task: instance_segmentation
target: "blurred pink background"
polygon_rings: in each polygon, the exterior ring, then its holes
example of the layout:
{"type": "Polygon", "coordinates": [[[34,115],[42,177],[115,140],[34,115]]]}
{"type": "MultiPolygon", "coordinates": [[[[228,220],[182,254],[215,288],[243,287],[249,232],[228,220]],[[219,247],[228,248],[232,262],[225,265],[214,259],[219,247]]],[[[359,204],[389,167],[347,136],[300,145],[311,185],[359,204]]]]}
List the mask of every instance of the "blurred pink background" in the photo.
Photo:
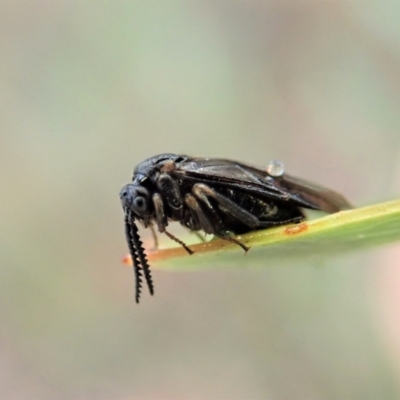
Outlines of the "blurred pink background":
{"type": "Polygon", "coordinates": [[[270,159],[281,159],[291,174],[318,182],[345,194],[353,204],[361,206],[400,197],[400,42],[400,3],[385,1],[254,1],[244,2],[168,1],[88,2],[2,2],[0,16],[0,116],[0,171],[1,179],[0,236],[0,399],[384,399],[400,397],[400,244],[319,261],[319,267],[302,264],[275,268],[267,262],[264,270],[252,270],[250,253],[244,269],[185,273],[155,271],[156,297],[144,296],[139,307],[134,302],[133,272],[119,263],[126,250],[123,228],[123,217],[118,196],[121,186],[130,180],[134,166],[147,157],[164,152],[230,158],[264,166],[270,159]]]}

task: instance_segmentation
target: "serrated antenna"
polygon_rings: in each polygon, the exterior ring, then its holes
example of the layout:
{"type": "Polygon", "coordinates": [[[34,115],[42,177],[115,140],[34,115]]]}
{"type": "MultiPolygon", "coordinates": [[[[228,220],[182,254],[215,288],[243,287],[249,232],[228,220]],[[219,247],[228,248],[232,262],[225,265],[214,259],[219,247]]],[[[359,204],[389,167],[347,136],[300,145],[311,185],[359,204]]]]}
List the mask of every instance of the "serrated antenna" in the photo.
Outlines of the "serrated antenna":
{"type": "Polygon", "coordinates": [[[139,303],[141,293],[142,283],[142,275],[139,256],[138,255],[133,233],[132,228],[134,226],[136,227],[132,218],[131,213],[126,211],[125,214],[125,232],[129,250],[131,255],[133,265],[133,269],[135,277],[135,297],[136,303],[139,303]]]}
{"type": "Polygon", "coordinates": [[[133,242],[137,252],[146,281],[150,294],[153,295],[154,293],[154,287],[151,274],[150,268],[142,242],[139,235],[137,226],[132,221],[131,226],[131,230],[133,242]]]}

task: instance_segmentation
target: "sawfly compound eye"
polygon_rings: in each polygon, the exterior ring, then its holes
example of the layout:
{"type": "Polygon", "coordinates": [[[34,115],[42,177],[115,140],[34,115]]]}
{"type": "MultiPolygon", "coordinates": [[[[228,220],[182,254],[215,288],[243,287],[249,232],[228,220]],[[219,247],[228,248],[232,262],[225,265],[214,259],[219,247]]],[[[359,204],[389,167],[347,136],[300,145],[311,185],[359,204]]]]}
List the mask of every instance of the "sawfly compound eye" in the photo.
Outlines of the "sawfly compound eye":
{"type": "Polygon", "coordinates": [[[133,205],[136,211],[137,211],[141,212],[146,211],[147,207],[146,200],[144,197],[140,196],[137,196],[133,201],[133,205]]]}

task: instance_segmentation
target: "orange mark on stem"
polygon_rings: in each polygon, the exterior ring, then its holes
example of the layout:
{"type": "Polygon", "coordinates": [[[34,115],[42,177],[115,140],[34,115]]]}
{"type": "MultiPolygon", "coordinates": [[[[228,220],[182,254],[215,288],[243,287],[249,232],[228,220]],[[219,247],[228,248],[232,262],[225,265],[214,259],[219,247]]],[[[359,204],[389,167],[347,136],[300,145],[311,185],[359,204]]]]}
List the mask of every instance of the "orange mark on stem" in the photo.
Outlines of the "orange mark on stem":
{"type": "Polygon", "coordinates": [[[132,259],[130,254],[128,254],[122,258],[121,261],[124,265],[128,266],[132,266],[132,259]]]}
{"type": "Polygon", "coordinates": [[[285,229],[284,233],[290,235],[297,234],[302,232],[307,231],[308,227],[307,223],[302,223],[297,225],[291,226],[285,229]]]}

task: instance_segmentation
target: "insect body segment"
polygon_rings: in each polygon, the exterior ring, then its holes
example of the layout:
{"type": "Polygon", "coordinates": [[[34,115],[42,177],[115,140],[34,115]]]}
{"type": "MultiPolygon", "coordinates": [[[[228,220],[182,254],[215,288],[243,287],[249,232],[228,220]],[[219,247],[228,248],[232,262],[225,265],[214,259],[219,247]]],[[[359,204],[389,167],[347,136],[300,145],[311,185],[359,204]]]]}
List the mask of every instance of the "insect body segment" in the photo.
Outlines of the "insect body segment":
{"type": "Polygon", "coordinates": [[[119,194],[125,214],[125,228],[127,241],[133,262],[136,280],[136,301],[139,302],[142,276],[146,280],[150,293],[154,293],[153,284],[145,252],[141,243],[135,221],[139,221],[146,227],[152,227],[154,223],[159,230],[184,247],[189,254],[193,253],[183,242],[176,238],[166,230],[170,221],[178,221],[184,226],[193,231],[203,230],[207,234],[211,234],[239,245],[247,252],[249,248],[231,236],[269,227],[300,222],[305,218],[301,208],[309,208],[331,213],[352,207],[342,196],[332,191],[286,175],[282,164],[275,161],[263,170],[233,161],[217,159],[193,158],[172,154],[162,154],[143,161],[135,168],[132,182],[124,186],[119,194]]]}

